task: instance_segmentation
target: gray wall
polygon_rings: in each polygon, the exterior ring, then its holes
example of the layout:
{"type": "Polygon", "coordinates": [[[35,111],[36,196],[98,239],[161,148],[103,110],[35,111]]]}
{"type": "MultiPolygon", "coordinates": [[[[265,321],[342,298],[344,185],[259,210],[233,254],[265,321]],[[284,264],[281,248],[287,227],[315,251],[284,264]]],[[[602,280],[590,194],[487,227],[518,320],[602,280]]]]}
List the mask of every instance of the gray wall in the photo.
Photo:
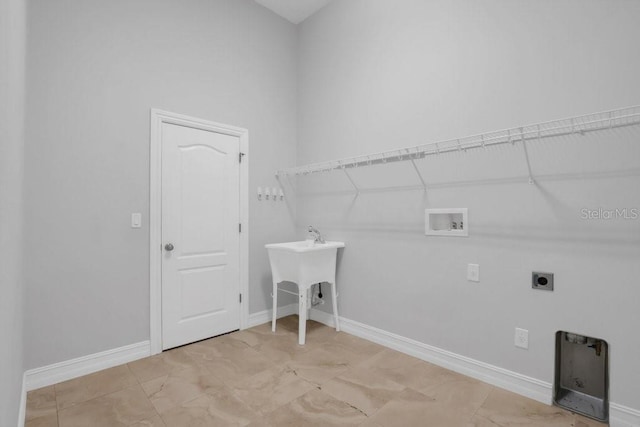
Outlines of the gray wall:
{"type": "MultiPolygon", "coordinates": [[[[271,173],[277,168],[376,151],[637,103],[640,89],[635,83],[640,67],[637,44],[640,3],[623,1],[505,1],[339,0],[297,28],[248,0],[114,1],[31,0],[29,9],[28,140],[26,159],[26,368],[32,368],[148,339],[148,109],[155,107],[249,128],[251,152],[250,189],[276,185],[271,173]],[[128,228],[131,211],[145,214],[142,231],[128,228]]],[[[354,199],[342,177],[331,174],[301,182],[298,206],[251,201],[250,312],[269,307],[270,275],[263,243],[294,238],[291,212],[298,208],[298,235],[311,222],[333,239],[344,239],[348,245],[340,262],[341,306],[343,316],[546,381],[552,381],[554,332],[560,328],[609,340],[612,349],[612,400],[638,409],[640,369],[633,356],[640,353],[633,326],[638,324],[639,221],[581,221],[581,208],[638,207],[638,130],[628,129],[543,143],[530,149],[538,185],[525,185],[523,153],[508,149],[426,160],[420,166],[432,186],[426,195],[420,191],[371,192],[354,199]],[[424,207],[470,207],[471,236],[466,239],[427,238],[423,234],[424,207]],[[528,279],[533,269],[556,272],[557,290],[553,293],[531,292],[528,279]],[[530,329],[530,351],[513,348],[513,327],[530,329]],[[481,284],[465,281],[466,264],[481,264],[481,284]]],[[[355,176],[360,183],[373,187],[416,184],[411,171],[398,164],[355,176]]]]}
{"type": "Polygon", "coordinates": [[[5,426],[17,425],[19,403],[21,394],[23,367],[23,304],[22,267],[21,263],[22,245],[22,200],[23,180],[22,176],[24,144],[24,71],[25,49],[25,6],[23,0],[0,0],[0,288],[2,293],[0,297],[0,367],[0,425],[5,426]]]}
{"type": "MultiPolygon", "coordinates": [[[[344,176],[336,173],[300,178],[297,211],[298,234],[309,223],[316,225],[331,239],[347,241],[339,267],[340,307],[342,316],[532,377],[553,382],[554,332],[567,330],[608,340],[611,351],[611,400],[639,410],[640,344],[637,338],[640,263],[640,220],[582,221],[582,208],[640,208],[640,132],[637,127],[549,140],[529,146],[537,186],[527,184],[525,160],[520,146],[496,148],[481,152],[454,154],[420,161],[420,167],[430,187],[426,194],[421,190],[367,192],[355,198],[344,176]],[[428,237],[424,235],[424,208],[469,207],[469,238],[428,237]],[[555,272],[557,289],[553,293],[530,290],[532,270],[555,272]],[[529,329],[530,350],[514,348],[514,327],[529,329]],[[480,284],[466,282],[466,264],[480,263],[480,284]]],[[[635,104],[640,101],[639,1],[502,1],[344,0],[334,2],[301,25],[299,36],[299,89],[298,164],[357,155],[635,104]]],[[[364,187],[407,186],[419,183],[409,163],[353,171],[354,180],[364,187]]]]}
{"type": "MultiPolygon", "coordinates": [[[[28,126],[26,160],[26,368],[33,368],[149,339],[148,227],[149,197],[149,110],[153,107],[246,128],[250,131],[250,188],[277,185],[272,173],[278,167],[295,164],[296,121],[296,27],[250,0],[172,0],[116,1],[32,0],[28,12],[29,36],[28,49],[28,126]],[[143,212],[143,229],[135,230],[129,227],[131,212],[143,212]]],[[[269,307],[270,276],[264,243],[293,237],[293,221],[285,203],[260,204],[252,197],[250,207],[250,312],[256,312],[269,307]]]]}

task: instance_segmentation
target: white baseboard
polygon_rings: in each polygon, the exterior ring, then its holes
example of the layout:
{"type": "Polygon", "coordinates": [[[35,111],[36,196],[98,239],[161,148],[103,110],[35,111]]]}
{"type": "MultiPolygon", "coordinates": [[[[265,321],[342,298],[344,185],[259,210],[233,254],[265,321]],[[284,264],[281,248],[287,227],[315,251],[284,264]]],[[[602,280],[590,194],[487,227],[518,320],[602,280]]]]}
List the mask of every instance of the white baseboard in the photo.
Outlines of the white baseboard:
{"type": "Polygon", "coordinates": [[[640,410],[635,409],[614,403],[610,403],[610,427],[640,427],[640,410]]]}
{"type": "Polygon", "coordinates": [[[79,377],[146,357],[150,355],[150,341],[144,341],[139,343],[129,345],[101,352],[54,364],[25,371],[25,377],[26,391],[29,391],[79,377]]]}
{"type": "MultiPolygon", "coordinates": [[[[457,354],[342,317],[340,317],[341,329],[345,332],[385,346],[479,380],[550,405],[552,397],[552,384],[457,354]]],[[[30,391],[146,357],[150,355],[150,344],[148,340],[140,343],[130,345],[26,371],[24,375],[19,413],[19,427],[24,425],[26,406],[26,393],[30,391]]],[[[610,427],[640,427],[640,410],[611,402],[610,407],[610,427]]],[[[249,328],[271,321],[271,309],[249,315],[249,328]]],[[[316,309],[310,309],[310,319],[334,327],[333,315],[316,309]]],[[[278,308],[278,318],[297,313],[298,305],[294,303],[278,308]]]]}
{"type": "MultiPolygon", "coordinates": [[[[24,375],[24,392],[26,400],[26,392],[68,380],[150,356],[150,341],[145,341],[114,349],[61,362],[43,367],[27,370],[24,375]]],[[[271,309],[249,315],[248,328],[271,321],[271,309]]],[[[293,314],[297,314],[297,303],[284,306],[278,308],[278,318],[293,314]]]]}
{"type": "MultiPolygon", "coordinates": [[[[345,332],[368,340],[462,374],[513,392],[546,404],[552,404],[552,384],[448,351],[342,317],[340,317],[341,330],[345,332]]],[[[640,427],[640,411],[614,403],[610,403],[610,427],[640,427]]],[[[316,309],[312,309],[309,318],[334,328],[333,314],[316,309]]]]}
{"type": "Polygon", "coordinates": [[[21,392],[20,404],[18,416],[18,427],[24,427],[26,420],[26,399],[27,395],[26,382],[26,373],[24,373],[23,376],[21,392]]]}
{"type": "MultiPolygon", "coordinates": [[[[272,320],[272,310],[268,309],[260,312],[254,313],[249,315],[249,318],[247,328],[249,328],[269,322],[272,320]]],[[[277,314],[277,318],[285,317],[294,314],[298,314],[298,303],[293,303],[285,306],[278,307],[277,314]]]]}
{"type": "MultiPolygon", "coordinates": [[[[336,328],[335,327],[334,317],[332,313],[328,313],[318,309],[312,308],[309,312],[309,319],[322,323],[332,328],[336,328]]],[[[339,316],[340,322],[344,319],[342,316],[339,316]]],[[[354,332],[352,335],[356,335],[354,332]]]]}

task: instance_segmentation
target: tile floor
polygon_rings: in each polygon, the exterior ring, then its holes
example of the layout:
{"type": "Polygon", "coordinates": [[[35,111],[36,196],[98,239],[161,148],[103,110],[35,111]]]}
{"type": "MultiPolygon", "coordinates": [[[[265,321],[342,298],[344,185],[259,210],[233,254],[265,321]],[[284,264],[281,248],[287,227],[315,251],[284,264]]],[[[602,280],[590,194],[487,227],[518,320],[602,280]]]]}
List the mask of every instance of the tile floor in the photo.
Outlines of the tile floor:
{"type": "Polygon", "coordinates": [[[263,427],[342,426],[394,427],[399,426],[471,427],[508,426],[575,427],[594,427],[603,425],[557,408],[544,405],[350,335],[341,333],[313,321],[308,322],[307,346],[297,346],[297,316],[291,316],[278,321],[278,331],[273,335],[269,324],[196,343],[124,365],[30,392],[28,396],[26,427],[97,427],[134,426],[138,427],[239,426],[263,427]]]}

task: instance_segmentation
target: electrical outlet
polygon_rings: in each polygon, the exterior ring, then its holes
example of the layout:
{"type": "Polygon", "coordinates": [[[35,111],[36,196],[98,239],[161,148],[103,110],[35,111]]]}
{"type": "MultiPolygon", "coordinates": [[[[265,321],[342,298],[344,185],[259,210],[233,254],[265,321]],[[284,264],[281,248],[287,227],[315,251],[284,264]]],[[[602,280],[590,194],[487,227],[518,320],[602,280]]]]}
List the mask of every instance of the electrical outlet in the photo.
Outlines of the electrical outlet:
{"type": "Polygon", "coordinates": [[[469,281],[476,282],[480,282],[479,269],[479,264],[468,264],[467,275],[467,280],[469,281]]]}
{"type": "Polygon", "coordinates": [[[528,349],[529,343],[528,330],[523,329],[519,328],[515,328],[515,338],[514,342],[515,346],[520,348],[527,349],[528,349]]]}
{"type": "Polygon", "coordinates": [[[131,228],[141,228],[142,222],[142,218],[141,213],[132,213],[131,216],[131,228]]]}
{"type": "Polygon", "coordinates": [[[532,272],[532,287],[533,289],[553,291],[554,289],[554,273],[532,272]]]}

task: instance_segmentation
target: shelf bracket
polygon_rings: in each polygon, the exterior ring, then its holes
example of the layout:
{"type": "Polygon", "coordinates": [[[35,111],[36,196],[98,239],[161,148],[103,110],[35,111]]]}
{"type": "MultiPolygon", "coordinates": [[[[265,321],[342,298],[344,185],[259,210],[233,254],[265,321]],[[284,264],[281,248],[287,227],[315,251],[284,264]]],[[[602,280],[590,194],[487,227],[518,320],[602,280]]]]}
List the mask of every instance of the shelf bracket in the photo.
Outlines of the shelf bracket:
{"type": "Polygon", "coordinates": [[[416,172],[425,191],[427,190],[427,186],[425,181],[416,164],[414,159],[412,159],[410,160],[413,167],[416,172]]]}
{"type": "Polygon", "coordinates": [[[356,192],[356,195],[359,195],[359,189],[355,182],[354,182],[352,178],[346,169],[347,168],[344,168],[342,169],[346,176],[349,181],[354,188],[356,192]]]}
{"type": "Polygon", "coordinates": [[[533,178],[531,166],[525,137],[524,138],[523,128],[520,128],[521,139],[528,173],[528,180],[529,184],[535,184],[535,182],[533,178]]]}
{"type": "MultiPolygon", "coordinates": [[[[282,189],[285,194],[285,197],[289,189],[295,194],[297,187],[297,180],[293,179],[291,174],[285,174],[284,177],[278,173],[275,176],[275,177],[279,185],[282,189]],[[287,188],[287,182],[289,188],[287,188]]],[[[298,176],[293,176],[294,179],[298,176]]]]}

